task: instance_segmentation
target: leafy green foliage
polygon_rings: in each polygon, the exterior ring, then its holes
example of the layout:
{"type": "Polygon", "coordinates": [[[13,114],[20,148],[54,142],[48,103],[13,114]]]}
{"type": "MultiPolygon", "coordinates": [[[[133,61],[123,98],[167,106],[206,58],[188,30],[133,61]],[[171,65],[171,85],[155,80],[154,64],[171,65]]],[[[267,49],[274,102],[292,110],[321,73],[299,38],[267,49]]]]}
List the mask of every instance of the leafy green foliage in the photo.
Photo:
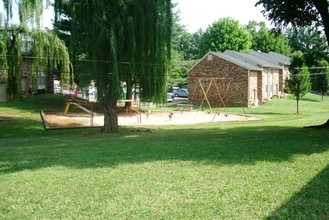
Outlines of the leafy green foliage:
{"type": "Polygon", "coordinates": [[[247,31],[244,27],[240,25],[238,21],[231,18],[223,18],[214,23],[210,26],[207,29],[203,34],[200,41],[200,55],[202,56],[209,51],[222,52],[228,49],[236,51],[242,51],[242,52],[250,50],[251,44],[251,37],[247,31]]]}
{"type": "Polygon", "coordinates": [[[4,73],[2,73],[1,80],[7,82],[7,94],[8,98],[12,98],[20,96],[21,76],[20,68],[24,58],[25,61],[30,60],[31,65],[32,83],[32,90],[37,88],[36,75],[41,71],[48,70],[47,74],[51,74],[50,72],[58,71],[61,73],[62,83],[70,83],[71,77],[70,73],[71,69],[69,57],[67,49],[64,44],[57,36],[52,33],[45,32],[40,29],[40,19],[42,11],[42,0],[37,0],[27,1],[23,0],[18,2],[10,1],[3,1],[5,6],[7,19],[4,23],[0,23],[0,34],[2,37],[0,41],[0,49],[2,57],[0,63],[1,67],[5,69],[4,73]],[[18,14],[20,21],[19,25],[11,24],[13,4],[17,4],[19,10],[18,14]],[[23,52],[25,57],[23,57],[23,52]]]}
{"type": "Polygon", "coordinates": [[[277,26],[286,26],[290,23],[293,27],[308,26],[314,24],[317,26],[322,26],[324,29],[328,44],[329,46],[329,2],[326,0],[288,0],[284,1],[278,0],[259,0],[256,4],[256,6],[261,4],[264,8],[263,13],[268,19],[273,21],[277,26]]]}
{"type": "Polygon", "coordinates": [[[72,45],[75,47],[83,48],[86,55],[86,59],[96,60],[96,62],[82,62],[79,64],[88,70],[88,75],[82,72],[88,82],[92,79],[96,79],[97,87],[102,95],[109,96],[117,97],[120,89],[120,81],[124,80],[128,77],[135,79],[135,83],[139,84],[142,89],[142,97],[158,102],[164,101],[163,95],[165,90],[167,67],[170,52],[171,20],[171,9],[168,1],[158,1],[154,2],[146,1],[119,1],[109,5],[107,1],[93,1],[87,4],[83,2],[78,8],[74,8],[73,23],[72,37],[79,38],[84,32],[83,40],[81,36],[80,39],[81,45],[72,45]],[[86,14],[90,14],[90,16],[83,16],[86,14]],[[122,62],[127,60],[128,64],[122,62]],[[108,51],[103,49],[108,47],[108,51]]]}
{"type": "Polygon", "coordinates": [[[304,66],[298,71],[294,71],[294,73],[292,73],[291,78],[292,79],[288,80],[288,84],[289,92],[292,94],[298,99],[308,93],[311,87],[311,85],[309,73],[308,68],[305,66],[304,66]]]}
{"type": "MultiPolygon", "coordinates": [[[[55,19],[53,24],[54,26],[54,30],[58,37],[65,42],[65,44],[69,49],[71,44],[70,42],[71,40],[70,34],[71,32],[71,23],[70,21],[72,17],[71,14],[70,7],[71,2],[69,1],[55,1],[56,8],[58,8],[58,13],[55,13],[55,19]]],[[[71,50],[68,51],[71,53],[71,50]]]]}
{"type": "Polygon", "coordinates": [[[195,60],[199,58],[199,52],[200,40],[203,33],[201,29],[200,30],[192,34],[185,31],[182,36],[180,40],[180,45],[179,50],[183,52],[184,58],[184,60],[195,60]]]}
{"type": "Polygon", "coordinates": [[[322,101],[324,96],[329,90],[329,63],[326,61],[324,60],[319,63],[319,67],[323,67],[323,69],[320,69],[319,73],[315,75],[315,79],[313,85],[316,91],[320,92],[320,93],[322,96],[322,101]]]}
{"type": "Polygon", "coordinates": [[[287,38],[289,39],[289,43],[292,49],[292,52],[301,51],[304,55],[306,65],[310,67],[318,65],[319,60],[325,59],[329,61],[329,52],[328,45],[326,41],[325,37],[322,32],[317,30],[310,26],[306,27],[302,27],[297,29],[287,29],[286,34],[287,38]]]}
{"type": "MultiPolygon", "coordinates": [[[[19,26],[14,26],[14,25],[9,28],[0,31],[3,36],[6,36],[3,44],[3,51],[2,65],[6,70],[7,94],[10,99],[20,95],[20,85],[21,77],[20,68],[24,58],[25,62],[30,59],[31,65],[30,67],[32,76],[35,80],[40,71],[48,70],[51,73],[45,72],[46,74],[50,74],[55,71],[59,71],[61,76],[62,83],[70,83],[72,79],[71,72],[71,66],[67,49],[64,43],[55,35],[51,33],[45,32],[39,29],[35,30],[31,30],[23,29],[19,26]],[[25,58],[26,55],[32,56],[34,58],[25,58]],[[21,55],[25,52],[24,57],[21,55]],[[26,52],[22,51],[22,47],[26,52]],[[31,49],[31,51],[27,50],[31,49]]],[[[34,79],[32,83],[32,88],[36,89],[37,83],[34,79]]]]}
{"type": "Polygon", "coordinates": [[[21,78],[20,71],[20,65],[22,61],[22,54],[21,50],[22,46],[22,40],[20,36],[21,36],[19,32],[21,30],[19,26],[14,25],[11,27],[15,30],[5,29],[0,34],[4,36],[6,49],[4,50],[7,52],[4,56],[3,60],[5,68],[6,66],[8,70],[5,70],[7,77],[6,76],[7,90],[7,96],[10,98],[16,97],[19,93],[20,89],[20,82],[21,78]]]}
{"type": "Polygon", "coordinates": [[[21,26],[24,26],[24,28],[33,27],[39,28],[40,26],[40,19],[42,14],[43,8],[43,0],[22,0],[18,1],[12,0],[4,0],[0,1],[2,2],[5,8],[6,26],[11,26],[10,22],[14,15],[13,12],[14,5],[15,3],[17,7],[19,12],[19,17],[18,15],[19,21],[21,26]]]}
{"type": "MultiPolygon", "coordinates": [[[[171,53],[170,70],[168,80],[168,85],[170,86],[177,85],[179,81],[186,81],[186,74],[184,74],[184,69],[182,65],[184,58],[184,51],[181,50],[181,42],[184,41],[183,39],[190,35],[189,34],[186,30],[184,26],[179,23],[179,12],[174,10],[173,15],[172,26],[171,47],[171,53]]],[[[176,8],[177,4],[173,6],[176,8]]]]}
{"type": "Polygon", "coordinates": [[[199,52],[199,41],[202,31],[197,32],[193,34],[190,34],[183,25],[180,24],[179,19],[179,12],[173,13],[172,31],[172,35],[171,64],[170,73],[168,79],[168,84],[171,86],[181,86],[187,83],[187,72],[190,67],[194,64],[199,52]]]}
{"type": "Polygon", "coordinates": [[[291,64],[289,68],[290,72],[291,73],[290,78],[287,82],[288,89],[291,94],[296,98],[297,104],[297,114],[299,114],[299,102],[300,98],[307,94],[311,88],[311,84],[309,71],[307,67],[305,66],[304,59],[302,52],[298,51],[293,54],[291,64]]]}
{"type": "Polygon", "coordinates": [[[283,23],[287,25],[287,24],[291,23],[295,26],[302,26],[305,24],[309,25],[316,21],[320,19],[317,11],[312,1],[302,0],[303,1],[297,0],[290,0],[282,2],[283,1],[274,0],[268,1],[270,0],[259,0],[256,5],[261,5],[265,8],[263,12],[269,19],[274,21],[279,24],[283,23]]]}
{"type": "Polygon", "coordinates": [[[247,25],[247,29],[250,34],[251,34],[252,38],[252,42],[251,49],[253,50],[265,52],[271,52],[269,51],[275,52],[286,55],[290,55],[291,51],[291,49],[289,45],[289,41],[286,38],[282,33],[276,33],[268,29],[265,22],[261,22],[257,23],[256,21],[252,21],[247,25]]]}

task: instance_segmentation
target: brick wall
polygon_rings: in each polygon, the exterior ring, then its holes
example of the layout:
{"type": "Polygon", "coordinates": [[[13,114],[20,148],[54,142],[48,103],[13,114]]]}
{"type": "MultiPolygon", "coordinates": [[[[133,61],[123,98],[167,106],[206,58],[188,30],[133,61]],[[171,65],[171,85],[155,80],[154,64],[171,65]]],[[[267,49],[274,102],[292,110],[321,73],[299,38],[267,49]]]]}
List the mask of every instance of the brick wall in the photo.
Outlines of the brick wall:
{"type": "Polygon", "coordinates": [[[223,96],[231,80],[231,86],[224,101],[225,106],[248,106],[249,101],[248,92],[248,70],[241,67],[230,62],[220,58],[214,55],[209,55],[211,56],[206,56],[195,66],[189,71],[188,80],[189,99],[190,103],[195,104],[200,104],[204,100],[204,105],[208,105],[204,99],[206,93],[209,101],[211,105],[217,105],[220,103],[220,99],[219,95],[223,96]],[[203,92],[200,85],[201,83],[205,91],[203,92]],[[207,91],[208,87],[209,89],[208,94],[207,91]]]}

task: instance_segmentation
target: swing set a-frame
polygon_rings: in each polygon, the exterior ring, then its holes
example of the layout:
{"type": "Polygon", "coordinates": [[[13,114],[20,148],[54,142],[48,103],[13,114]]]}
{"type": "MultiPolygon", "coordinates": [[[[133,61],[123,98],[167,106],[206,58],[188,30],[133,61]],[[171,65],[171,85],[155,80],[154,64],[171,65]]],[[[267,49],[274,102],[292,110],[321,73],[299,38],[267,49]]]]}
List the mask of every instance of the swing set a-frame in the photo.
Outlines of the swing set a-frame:
{"type": "MultiPolygon", "coordinates": [[[[203,103],[206,102],[209,108],[209,113],[213,113],[213,110],[211,105],[210,100],[208,97],[209,93],[215,91],[210,89],[214,86],[216,93],[216,98],[218,98],[219,102],[217,109],[215,112],[212,122],[219,113],[220,109],[222,106],[226,109],[225,103],[224,101],[228,94],[233,84],[233,79],[231,78],[225,78],[213,77],[209,78],[205,77],[195,78],[195,86],[193,90],[192,96],[190,100],[189,105],[192,106],[195,99],[196,94],[198,91],[198,89],[201,89],[203,98],[197,111],[202,110],[203,103]],[[220,81],[223,81],[226,80],[227,84],[223,91],[221,92],[218,85],[220,81]],[[207,83],[207,85],[204,85],[203,81],[207,83]]],[[[224,115],[227,116],[227,113],[224,115]]]]}

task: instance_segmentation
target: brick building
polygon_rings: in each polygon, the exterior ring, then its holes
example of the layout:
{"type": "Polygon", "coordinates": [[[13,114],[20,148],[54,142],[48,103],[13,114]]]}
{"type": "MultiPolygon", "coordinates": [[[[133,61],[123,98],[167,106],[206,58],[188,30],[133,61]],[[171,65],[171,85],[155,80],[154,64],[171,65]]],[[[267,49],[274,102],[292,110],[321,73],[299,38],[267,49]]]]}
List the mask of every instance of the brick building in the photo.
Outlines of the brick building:
{"type": "Polygon", "coordinates": [[[272,52],[268,53],[264,53],[253,51],[249,53],[244,53],[228,50],[223,53],[209,52],[196,64],[188,71],[188,86],[190,103],[197,104],[207,101],[212,105],[218,105],[223,98],[224,106],[243,106],[248,107],[262,104],[270,99],[275,95],[280,94],[284,87],[284,82],[289,75],[288,68],[290,61],[288,57],[272,52]]]}

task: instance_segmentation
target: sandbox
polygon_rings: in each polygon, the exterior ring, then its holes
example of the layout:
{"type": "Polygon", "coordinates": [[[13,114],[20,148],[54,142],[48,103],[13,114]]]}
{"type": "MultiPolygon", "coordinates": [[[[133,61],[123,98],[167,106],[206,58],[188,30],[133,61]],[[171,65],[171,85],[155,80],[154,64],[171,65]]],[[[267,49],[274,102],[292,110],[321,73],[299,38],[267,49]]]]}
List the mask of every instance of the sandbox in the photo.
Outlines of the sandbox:
{"type": "MultiPolygon", "coordinates": [[[[200,111],[194,111],[145,111],[136,113],[136,112],[131,113],[121,112],[118,113],[118,122],[119,126],[129,126],[162,125],[175,125],[190,124],[205,123],[218,122],[241,121],[249,121],[260,120],[257,118],[248,116],[241,114],[220,113],[200,111]]],[[[63,112],[47,111],[42,111],[41,114],[46,129],[67,128],[90,127],[99,127],[103,126],[104,118],[104,114],[98,113],[91,118],[90,115],[83,113],[69,113],[64,116],[63,112]]]]}

